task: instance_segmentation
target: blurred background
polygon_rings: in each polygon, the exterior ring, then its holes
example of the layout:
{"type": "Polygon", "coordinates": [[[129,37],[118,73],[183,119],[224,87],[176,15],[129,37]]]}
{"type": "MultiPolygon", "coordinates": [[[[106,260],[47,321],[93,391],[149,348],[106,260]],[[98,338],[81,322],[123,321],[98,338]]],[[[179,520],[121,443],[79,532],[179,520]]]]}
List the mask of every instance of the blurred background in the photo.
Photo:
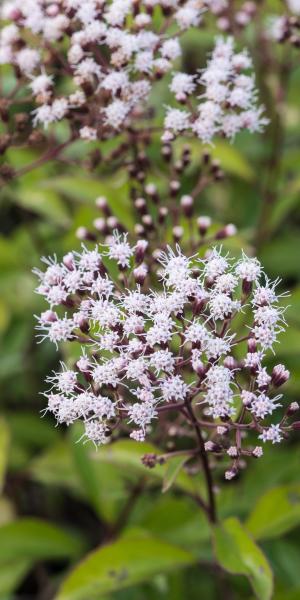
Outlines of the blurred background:
{"type": "MultiPolygon", "coordinates": [[[[100,564],[112,567],[139,549],[131,537],[135,531],[143,532],[149,556],[138,572],[119,570],[112,583],[95,590],[92,597],[116,600],[178,600],[253,599],[253,593],[245,577],[226,575],[217,568],[213,560],[208,528],[201,513],[193,503],[180,494],[180,481],[166,494],[161,494],[161,472],[145,470],[140,461],[141,450],[136,444],[120,441],[112,453],[74,444],[78,436],[75,429],[62,430],[48,415],[41,417],[45,376],[58,365],[59,357],[49,342],[37,346],[34,329],[34,315],[44,309],[43,301],[34,293],[36,282],[30,270],[38,266],[41,255],[63,254],[80,246],[75,230],[82,225],[89,228],[99,212],[95,206],[97,196],[105,196],[116,215],[128,228],[133,227],[135,217],[128,198],[128,182],[123,170],[111,173],[109,166],[92,169],[89,158],[98,147],[97,142],[77,142],[65,153],[63,162],[49,162],[26,173],[26,166],[39,157],[39,153],[25,145],[9,148],[1,162],[24,174],[2,183],[0,194],[0,335],[1,343],[0,376],[1,417],[0,426],[0,600],[50,600],[69,571],[87,552],[109,540],[120,540],[112,550],[107,547],[100,564]],[[184,553],[188,550],[197,551],[197,564],[191,566],[184,553]]],[[[292,295],[284,300],[289,327],[276,348],[278,362],[284,363],[293,375],[285,388],[286,403],[299,400],[300,382],[299,340],[300,326],[300,119],[299,102],[300,80],[299,49],[274,44],[264,54],[257,44],[256,32],[249,26],[239,42],[248,46],[254,59],[261,99],[271,122],[263,135],[241,134],[233,144],[220,140],[208,151],[221,165],[225,180],[211,185],[197,197],[197,215],[209,215],[220,224],[234,222],[239,234],[225,243],[233,249],[257,253],[270,277],[282,279],[280,291],[289,290],[292,295]]],[[[261,496],[275,488],[280,491],[266,503],[259,541],[275,573],[275,600],[300,600],[300,484],[299,475],[300,442],[295,435],[278,447],[266,447],[264,458],[250,465],[237,480],[224,486],[218,500],[223,516],[235,515],[245,520],[261,496]],[[275,533],[267,531],[270,514],[276,522],[275,533]]],[[[192,72],[205,64],[206,56],[213,46],[214,30],[185,35],[184,69],[192,72]]],[[[200,142],[192,141],[193,158],[185,184],[187,193],[198,175],[203,147],[200,142]]],[[[169,96],[165,85],[159,83],[150,103],[158,119],[169,96]]],[[[162,171],[159,137],[154,137],[148,149],[152,162],[162,171]]],[[[3,92],[6,96],[14,84],[12,71],[1,68],[3,92]]],[[[64,140],[67,133],[62,125],[55,129],[55,139],[64,140]]],[[[32,105],[20,102],[17,111],[30,113],[32,105]]],[[[71,600],[81,598],[74,590],[60,598],[71,600]]],[[[106,142],[104,152],[110,152],[115,142],[106,142]]],[[[68,361],[67,349],[62,348],[62,356],[68,361]]]]}

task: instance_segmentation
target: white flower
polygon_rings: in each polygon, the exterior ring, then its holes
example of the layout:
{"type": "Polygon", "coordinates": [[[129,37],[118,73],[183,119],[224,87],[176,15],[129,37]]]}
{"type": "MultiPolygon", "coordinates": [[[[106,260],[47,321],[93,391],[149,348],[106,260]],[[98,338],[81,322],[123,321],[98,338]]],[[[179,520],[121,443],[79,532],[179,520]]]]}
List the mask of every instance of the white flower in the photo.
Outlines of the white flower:
{"type": "Polygon", "coordinates": [[[165,129],[170,130],[176,133],[184,130],[189,128],[190,124],[190,114],[186,111],[181,110],[168,107],[167,112],[164,123],[165,129]]]}
{"type": "Polygon", "coordinates": [[[21,72],[28,76],[32,74],[35,69],[36,69],[40,62],[40,56],[39,52],[33,49],[28,48],[24,48],[17,53],[16,58],[16,62],[21,72]]]}
{"type": "Polygon", "coordinates": [[[170,89],[174,94],[179,95],[185,94],[189,95],[195,90],[196,86],[194,80],[194,76],[183,73],[176,73],[173,77],[170,85],[170,89]]]}
{"type": "Polygon", "coordinates": [[[162,44],[161,50],[161,54],[163,58],[168,58],[166,59],[174,60],[180,56],[181,56],[181,48],[178,40],[176,39],[169,39],[162,44]]]}
{"type": "Polygon", "coordinates": [[[135,403],[129,407],[128,412],[130,418],[129,422],[133,422],[140,427],[141,427],[144,432],[146,426],[150,425],[151,421],[157,416],[157,412],[154,405],[150,402],[145,402],[141,403],[135,403]]]}
{"type": "Polygon", "coordinates": [[[222,293],[219,293],[212,297],[209,303],[210,311],[212,319],[220,319],[222,320],[227,317],[230,317],[234,312],[239,310],[241,306],[241,302],[233,300],[226,294],[222,293]]]}
{"type": "Polygon", "coordinates": [[[160,384],[160,388],[162,395],[163,400],[167,402],[172,401],[181,401],[185,399],[188,393],[189,386],[184,382],[181,376],[177,375],[170,377],[166,379],[160,384]]]}
{"type": "Polygon", "coordinates": [[[97,139],[97,131],[95,128],[87,126],[83,126],[79,131],[80,138],[87,141],[93,141],[97,139]]]}
{"type": "Polygon", "coordinates": [[[279,424],[272,424],[269,428],[265,429],[264,429],[263,433],[258,437],[264,442],[270,441],[273,443],[271,444],[279,443],[281,442],[283,438],[282,438],[280,426],[279,424]]]}
{"type": "Polygon", "coordinates": [[[245,258],[243,257],[238,263],[235,270],[237,276],[246,281],[249,282],[257,281],[261,273],[261,265],[257,258],[245,258]]]}
{"type": "Polygon", "coordinates": [[[157,376],[161,371],[168,373],[172,373],[174,369],[175,363],[175,358],[171,352],[167,350],[162,350],[154,352],[151,356],[149,360],[150,364],[156,371],[157,376]]]}
{"type": "Polygon", "coordinates": [[[117,264],[124,268],[128,267],[130,263],[130,259],[134,252],[134,248],[131,247],[127,241],[127,234],[121,234],[117,231],[114,231],[113,235],[110,239],[108,245],[108,253],[109,258],[117,261],[117,264]]]}
{"type": "Polygon", "coordinates": [[[105,115],[105,119],[106,123],[115,129],[119,129],[123,123],[127,116],[131,108],[130,104],[118,99],[116,99],[106,107],[103,111],[105,115]]]}

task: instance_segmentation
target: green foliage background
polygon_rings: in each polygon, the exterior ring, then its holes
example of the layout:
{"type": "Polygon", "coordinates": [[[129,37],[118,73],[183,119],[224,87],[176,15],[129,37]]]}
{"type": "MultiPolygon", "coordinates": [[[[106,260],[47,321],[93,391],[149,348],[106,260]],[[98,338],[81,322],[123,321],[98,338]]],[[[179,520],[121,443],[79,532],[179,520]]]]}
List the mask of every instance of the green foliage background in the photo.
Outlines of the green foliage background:
{"type": "MultiPolygon", "coordinates": [[[[149,447],[122,440],[96,452],[91,447],[76,445],[78,433],[75,427],[65,431],[55,427],[51,417],[39,417],[44,404],[41,393],[45,375],[58,364],[58,356],[50,344],[36,345],[33,315],[43,308],[40,298],[33,293],[35,282],[30,270],[39,264],[39,255],[62,254],[80,245],[74,233],[79,225],[89,225],[97,215],[94,199],[105,194],[116,213],[130,229],[135,220],[127,199],[127,184],[123,172],[91,172],[78,165],[96,145],[77,143],[67,152],[65,163],[49,162],[19,177],[1,189],[0,258],[0,324],[1,346],[0,373],[1,414],[0,429],[0,600],[26,599],[30,598],[66,600],[179,600],[252,599],[296,600],[300,599],[300,519],[299,438],[293,436],[279,447],[266,447],[265,456],[249,466],[236,482],[221,482],[218,504],[223,523],[212,533],[195,504],[183,494],[194,485],[202,486],[201,479],[193,484],[175,464],[169,473],[164,466],[147,472],[139,458],[149,447]],[[275,572],[273,592],[270,568],[275,572]]],[[[266,105],[271,124],[261,136],[240,135],[234,145],[220,140],[211,151],[220,161],[226,177],[224,182],[210,186],[197,200],[197,214],[209,214],[219,223],[235,222],[239,234],[228,243],[233,248],[257,252],[271,278],[282,277],[281,288],[291,290],[286,316],[290,326],[277,347],[277,362],[284,362],[293,374],[285,389],[285,403],[299,399],[300,383],[299,343],[300,319],[300,121],[299,100],[300,78],[299,51],[284,47],[276,48],[278,64],[293,63],[288,81],[280,79],[281,73],[268,70],[254,43],[254,32],[249,30],[246,41],[256,61],[261,96],[266,105]]],[[[214,35],[203,31],[185,37],[185,65],[202,66],[214,35]]],[[[26,147],[9,149],[4,160],[19,170],[40,156],[26,147]]],[[[193,142],[193,163],[189,173],[191,181],[195,178],[202,149],[200,142],[193,142]]],[[[152,102],[159,114],[168,96],[160,83],[152,102]]],[[[160,165],[159,140],[155,138],[149,149],[153,161],[160,165]]],[[[6,91],[13,85],[11,71],[3,69],[2,74],[6,91]]],[[[63,141],[67,133],[65,127],[57,127],[56,136],[63,141]]],[[[63,359],[68,360],[67,349],[62,348],[63,359]]]]}

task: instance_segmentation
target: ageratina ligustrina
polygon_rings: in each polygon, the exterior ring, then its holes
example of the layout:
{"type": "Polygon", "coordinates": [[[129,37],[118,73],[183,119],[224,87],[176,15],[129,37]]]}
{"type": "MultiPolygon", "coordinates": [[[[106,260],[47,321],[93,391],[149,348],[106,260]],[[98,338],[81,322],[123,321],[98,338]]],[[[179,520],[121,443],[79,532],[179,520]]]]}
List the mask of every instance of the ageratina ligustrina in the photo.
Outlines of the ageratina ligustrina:
{"type": "MultiPolygon", "coordinates": [[[[244,464],[246,457],[261,457],[264,442],[279,443],[293,427],[290,418],[299,407],[294,403],[288,407],[280,390],[290,374],[281,363],[269,369],[264,361],[268,354],[274,354],[279,335],[285,328],[284,309],[276,292],[277,281],[270,283],[257,259],[242,254],[238,259],[230,257],[216,247],[208,251],[203,259],[197,255],[187,258],[177,244],[174,250],[169,247],[152,263],[145,263],[146,241],[130,246],[126,235],[115,232],[107,244],[67,254],[60,264],[56,258],[43,260],[47,269],[35,271],[39,279],[38,291],[50,305],[38,318],[38,329],[41,340],[49,340],[58,347],[61,342],[78,345],[77,361],[71,366],[61,363],[61,369],[47,377],[46,408],[60,424],[70,425],[77,421],[83,421],[82,439],[100,445],[121,434],[140,441],[150,437],[162,446],[162,460],[171,455],[164,454],[171,436],[173,446],[192,460],[199,449],[207,471],[208,459],[213,466],[223,455],[225,479],[232,479],[244,464]]],[[[152,467],[157,459],[145,456],[144,461],[152,467]]]]}
{"type": "MultiPolygon", "coordinates": [[[[125,142],[131,146],[133,134],[138,138],[164,128],[152,105],[150,94],[157,81],[173,72],[170,88],[179,104],[186,104],[184,109],[168,107],[166,111],[164,141],[168,142],[180,132],[199,137],[205,144],[218,134],[233,139],[238,132],[245,129],[251,132],[261,131],[267,122],[257,101],[257,93],[252,72],[252,61],[246,52],[235,53],[232,39],[217,39],[215,48],[206,68],[199,74],[193,75],[177,71],[182,52],[181,35],[186,31],[201,24],[206,10],[218,14],[215,4],[196,0],[177,1],[95,0],[64,0],[50,3],[46,0],[7,0],[2,7],[0,17],[6,21],[0,35],[0,64],[10,65],[14,70],[16,85],[0,103],[0,115],[8,129],[0,139],[0,151],[4,152],[8,146],[26,143],[38,147],[46,143],[45,160],[58,159],[65,148],[79,138],[85,141],[106,140],[126,132],[125,142]],[[69,124],[67,140],[51,138],[51,146],[47,146],[48,127],[52,136],[57,131],[50,126],[62,121],[69,124]],[[45,136],[38,130],[32,128],[45,128],[45,136]],[[31,118],[27,111],[31,104],[31,118]],[[13,129],[15,135],[7,137],[13,129]]],[[[8,179],[14,174],[0,173],[3,179],[8,179]]]]}

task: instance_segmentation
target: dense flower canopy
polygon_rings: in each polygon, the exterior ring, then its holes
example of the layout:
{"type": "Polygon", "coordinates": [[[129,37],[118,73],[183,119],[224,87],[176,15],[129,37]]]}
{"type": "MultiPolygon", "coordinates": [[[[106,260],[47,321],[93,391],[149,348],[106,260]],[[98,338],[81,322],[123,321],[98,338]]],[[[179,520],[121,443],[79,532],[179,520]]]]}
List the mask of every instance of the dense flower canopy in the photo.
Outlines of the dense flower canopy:
{"type": "MultiPolygon", "coordinates": [[[[89,0],[83,3],[76,0],[64,0],[58,3],[30,0],[13,0],[4,3],[1,16],[11,22],[2,29],[0,37],[0,64],[9,64],[13,66],[18,77],[30,91],[36,105],[33,114],[33,125],[46,127],[61,120],[68,120],[72,125],[73,135],[78,135],[85,140],[103,139],[115,135],[143,115],[143,109],[155,82],[171,71],[182,53],[180,38],[184,31],[200,24],[204,13],[209,10],[218,15],[228,4],[195,0],[158,2],[150,0],[138,3],[133,0],[89,0]],[[65,90],[61,87],[61,74],[65,77],[65,90]]],[[[252,69],[252,61],[246,52],[235,53],[232,39],[216,39],[216,46],[206,68],[202,73],[193,75],[182,72],[174,73],[170,88],[179,102],[185,104],[189,99],[189,111],[168,106],[165,122],[166,135],[189,131],[205,142],[210,142],[217,133],[233,139],[240,130],[261,131],[267,122],[262,109],[257,103],[257,93],[253,76],[244,72],[252,69]],[[197,105],[197,88],[201,102],[197,105]]]]}
{"type": "MultiPolygon", "coordinates": [[[[255,430],[262,441],[280,442],[285,430],[285,422],[270,425],[265,420],[284,402],[276,390],[290,375],[283,365],[278,365],[269,373],[264,364],[265,354],[272,351],[285,324],[284,313],[276,293],[276,284],[267,279],[258,260],[243,255],[237,260],[214,248],[203,257],[187,258],[178,247],[160,253],[155,271],[150,272],[144,260],[147,242],[139,241],[134,248],[128,242],[126,236],[116,233],[105,246],[66,255],[61,263],[46,259],[47,271],[36,271],[40,281],[37,291],[49,302],[49,309],[40,315],[38,329],[43,340],[47,338],[57,345],[61,342],[80,342],[81,353],[73,370],[62,364],[62,370],[46,379],[52,385],[47,392],[48,410],[54,414],[59,423],[70,424],[79,419],[84,421],[85,437],[98,444],[105,443],[116,429],[129,431],[132,438],[142,441],[163,411],[180,411],[184,416],[186,406],[192,405],[198,416],[206,417],[208,430],[215,432],[206,444],[207,450],[213,449],[214,434],[255,430]]],[[[235,457],[254,451],[243,447],[240,439],[235,457]]],[[[256,448],[255,455],[262,452],[256,448]]]]}

